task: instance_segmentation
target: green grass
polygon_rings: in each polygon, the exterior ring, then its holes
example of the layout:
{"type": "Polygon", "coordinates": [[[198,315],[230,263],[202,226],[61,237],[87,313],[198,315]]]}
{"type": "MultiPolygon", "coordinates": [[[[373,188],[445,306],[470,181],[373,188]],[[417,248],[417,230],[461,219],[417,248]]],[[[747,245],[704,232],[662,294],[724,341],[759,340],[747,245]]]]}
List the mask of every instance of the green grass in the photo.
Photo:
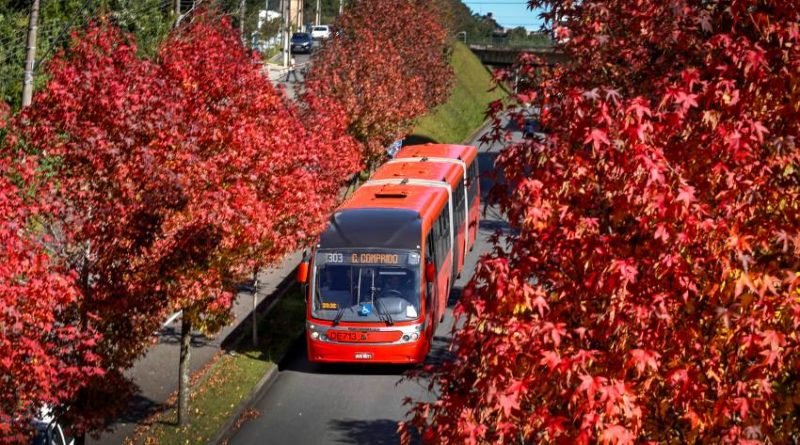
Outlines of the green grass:
{"type": "Polygon", "coordinates": [[[455,83],[451,96],[448,101],[421,119],[414,130],[415,135],[424,136],[442,143],[462,143],[484,122],[487,105],[491,102],[504,97],[507,93],[501,89],[488,92],[492,85],[491,76],[487,69],[473,53],[462,42],[455,42],[451,63],[455,72],[455,83]]]}
{"type": "Polygon", "coordinates": [[[236,348],[235,353],[222,355],[200,376],[193,388],[191,408],[191,422],[184,428],[177,428],[177,412],[175,406],[161,413],[134,434],[133,443],[172,445],[205,444],[216,435],[240,403],[253,392],[257,383],[284,356],[291,344],[304,329],[304,303],[299,289],[293,289],[282,298],[259,323],[259,342],[263,347],[254,347],[249,340],[236,348]]]}

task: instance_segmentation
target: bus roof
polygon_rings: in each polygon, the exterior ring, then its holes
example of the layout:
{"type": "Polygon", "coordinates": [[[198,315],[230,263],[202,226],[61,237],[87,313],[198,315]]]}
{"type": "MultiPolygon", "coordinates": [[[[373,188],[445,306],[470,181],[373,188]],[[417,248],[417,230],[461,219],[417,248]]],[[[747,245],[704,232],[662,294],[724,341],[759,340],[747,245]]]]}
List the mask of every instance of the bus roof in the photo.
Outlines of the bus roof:
{"type": "Polygon", "coordinates": [[[412,185],[365,185],[361,187],[341,206],[341,210],[347,209],[360,208],[406,209],[415,211],[423,217],[432,212],[438,213],[438,210],[445,206],[447,202],[447,192],[442,189],[412,185]]]}
{"type": "Polygon", "coordinates": [[[320,236],[319,248],[389,248],[418,249],[421,242],[422,234],[428,231],[435,218],[447,206],[447,192],[440,188],[411,185],[364,185],[357,190],[332,216],[326,229],[320,236]]]}
{"type": "Polygon", "coordinates": [[[474,146],[451,144],[424,144],[422,145],[415,145],[403,147],[397,154],[395,158],[424,157],[440,157],[456,159],[460,159],[469,165],[477,157],[477,150],[474,146]]]}
{"type": "Polygon", "coordinates": [[[383,165],[376,171],[370,179],[374,180],[404,178],[412,178],[439,181],[446,181],[453,185],[463,174],[463,168],[459,165],[455,164],[424,162],[402,162],[400,163],[388,163],[383,165]]]}

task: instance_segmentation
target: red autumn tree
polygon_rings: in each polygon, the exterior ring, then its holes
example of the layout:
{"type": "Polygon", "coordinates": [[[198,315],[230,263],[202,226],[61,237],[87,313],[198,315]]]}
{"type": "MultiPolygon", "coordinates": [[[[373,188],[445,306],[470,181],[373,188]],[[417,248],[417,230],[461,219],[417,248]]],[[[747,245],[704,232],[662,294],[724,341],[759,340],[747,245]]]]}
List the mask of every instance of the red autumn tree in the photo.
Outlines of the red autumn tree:
{"type": "MultiPolygon", "coordinates": [[[[559,0],[530,2],[533,7],[549,4],[548,18],[571,61],[561,68],[549,70],[531,57],[522,58],[518,71],[525,81],[509,111],[511,119],[521,121],[526,113],[535,112],[549,132],[544,138],[511,143],[497,160],[505,178],[494,196],[511,224],[510,244],[482,260],[456,311],[463,318],[463,328],[455,332],[453,359],[433,372],[432,388],[440,391],[437,403],[416,403],[412,420],[429,443],[792,443],[798,440],[800,380],[800,291],[797,287],[800,247],[798,148],[800,73],[800,4],[796,1],[698,1],[559,0]]],[[[502,141],[506,131],[498,125],[491,138],[502,141]]]]}
{"type": "Polygon", "coordinates": [[[56,177],[49,198],[57,213],[46,221],[58,253],[76,273],[76,282],[83,297],[80,313],[84,324],[92,326],[104,335],[99,348],[105,376],[91,380],[72,402],[67,414],[69,423],[79,432],[96,430],[111,421],[127,407],[126,396],[133,391],[122,375],[146,349],[170,307],[166,290],[159,282],[151,260],[154,243],[161,237],[163,218],[182,204],[170,192],[170,184],[164,180],[163,161],[158,157],[169,135],[169,120],[181,111],[176,103],[168,100],[162,74],[157,64],[136,58],[136,47],[121,33],[107,26],[94,26],[84,34],[74,35],[71,47],[48,64],[50,82],[35,98],[35,104],[20,115],[11,131],[26,142],[19,145],[43,156],[43,161],[55,171],[47,173],[56,177]]]}
{"type": "MultiPolygon", "coordinates": [[[[189,335],[194,328],[213,333],[229,319],[233,286],[259,266],[267,265],[314,238],[336,200],[337,184],[358,168],[357,145],[342,133],[345,123],[329,116],[329,130],[315,135],[303,128],[296,111],[269,83],[230,27],[230,22],[209,11],[196,14],[193,23],[179,29],[163,44],[156,61],[137,59],[131,38],[106,25],[95,26],[76,38],[73,46],[49,65],[51,79],[18,129],[23,135],[30,150],[45,152],[53,159],[59,186],[52,196],[65,215],[56,226],[64,235],[64,255],[72,258],[87,300],[85,309],[98,317],[93,323],[104,333],[104,367],[116,371],[128,368],[144,351],[167,311],[182,310],[180,422],[188,420],[189,335]]],[[[110,380],[100,380],[78,400],[72,414],[80,427],[92,431],[114,414],[99,406],[110,380]]]]}
{"type": "Polygon", "coordinates": [[[0,443],[21,443],[27,441],[32,428],[31,419],[45,406],[57,409],[63,402],[70,400],[89,378],[101,374],[97,357],[93,352],[97,337],[96,332],[82,327],[74,312],[81,298],[72,275],[49,256],[36,223],[41,207],[37,205],[29,193],[24,193],[18,186],[27,184],[34,171],[30,159],[10,160],[4,152],[0,160],[0,443]]]}
{"type": "MultiPolygon", "coordinates": [[[[246,51],[227,19],[215,19],[213,10],[199,15],[193,23],[174,34],[163,46],[160,55],[167,79],[180,98],[183,114],[175,127],[180,134],[179,153],[185,159],[173,168],[182,178],[186,207],[176,216],[173,224],[184,233],[162,246],[170,251],[188,240],[193,240],[179,257],[168,258],[175,273],[175,287],[169,290],[183,314],[183,352],[188,352],[188,332],[192,325],[214,330],[217,326],[209,325],[210,315],[221,309],[228,314],[231,278],[244,276],[256,267],[272,264],[288,253],[311,242],[322,228],[336,202],[342,181],[358,168],[357,144],[343,132],[346,122],[342,114],[321,114],[313,129],[304,128],[293,105],[274,90],[268,78],[262,74],[257,58],[246,51]],[[225,297],[225,304],[218,304],[213,298],[225,297]],[[317,131],[321,123],[327,127],[317,131]]],[[[182,408],[178,418],[186,419],[189,395],[179,397],[182,408]]],[[[318,103],[311,101],[309,106],[312,110],[318,103]]]]}
{"type": "Polygon", "coordinates": [[[362,144],[362,156],[369,168],[373,167],[382,159],[386,147],[394,141],[405,136],[417,118],[447,99],[452,82],[452,72],[447,55],[447,32],[438,19],[434,5],[424,0],[359,0],[352,3],[337,20],[337,34],[327,42],[316,56],[307,83],[307,89],[320,97],[333,99],[344,109],[349,120],[349,133],[362,144]]]}

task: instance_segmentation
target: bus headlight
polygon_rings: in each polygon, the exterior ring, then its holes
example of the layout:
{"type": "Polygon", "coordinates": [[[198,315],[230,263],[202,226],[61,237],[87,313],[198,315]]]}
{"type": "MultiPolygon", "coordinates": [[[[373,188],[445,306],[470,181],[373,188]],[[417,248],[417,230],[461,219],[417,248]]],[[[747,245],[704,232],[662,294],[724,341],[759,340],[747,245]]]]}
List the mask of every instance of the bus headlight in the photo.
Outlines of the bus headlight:
{"type": "Polygon", "coordinates": [[[310,335],[313,340],[315,340],[319,339],[319,333],[315,331],[312,331],[310,335]]]}
{"type": "Polygon", "coordinates": [[[410,342],[419,340],[419,334],[417,333],[413,333],[409,334],[404,334],[401,339],[405,342],[410,342]]]}

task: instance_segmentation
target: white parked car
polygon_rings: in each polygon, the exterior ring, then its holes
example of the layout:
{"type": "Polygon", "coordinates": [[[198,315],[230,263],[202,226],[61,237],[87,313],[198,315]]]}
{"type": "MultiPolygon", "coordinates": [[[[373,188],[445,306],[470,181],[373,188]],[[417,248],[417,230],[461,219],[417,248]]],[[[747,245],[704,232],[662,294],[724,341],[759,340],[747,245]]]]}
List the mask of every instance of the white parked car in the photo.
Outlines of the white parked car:
{"type": "Polygon", "coordinates": [[[311,32],[311,37],[318,40],[321,39],[326,39],[330,38],[331,34],[331,28],[327,25],[319,25],[317,26],[313,26],[311,32]]]}

